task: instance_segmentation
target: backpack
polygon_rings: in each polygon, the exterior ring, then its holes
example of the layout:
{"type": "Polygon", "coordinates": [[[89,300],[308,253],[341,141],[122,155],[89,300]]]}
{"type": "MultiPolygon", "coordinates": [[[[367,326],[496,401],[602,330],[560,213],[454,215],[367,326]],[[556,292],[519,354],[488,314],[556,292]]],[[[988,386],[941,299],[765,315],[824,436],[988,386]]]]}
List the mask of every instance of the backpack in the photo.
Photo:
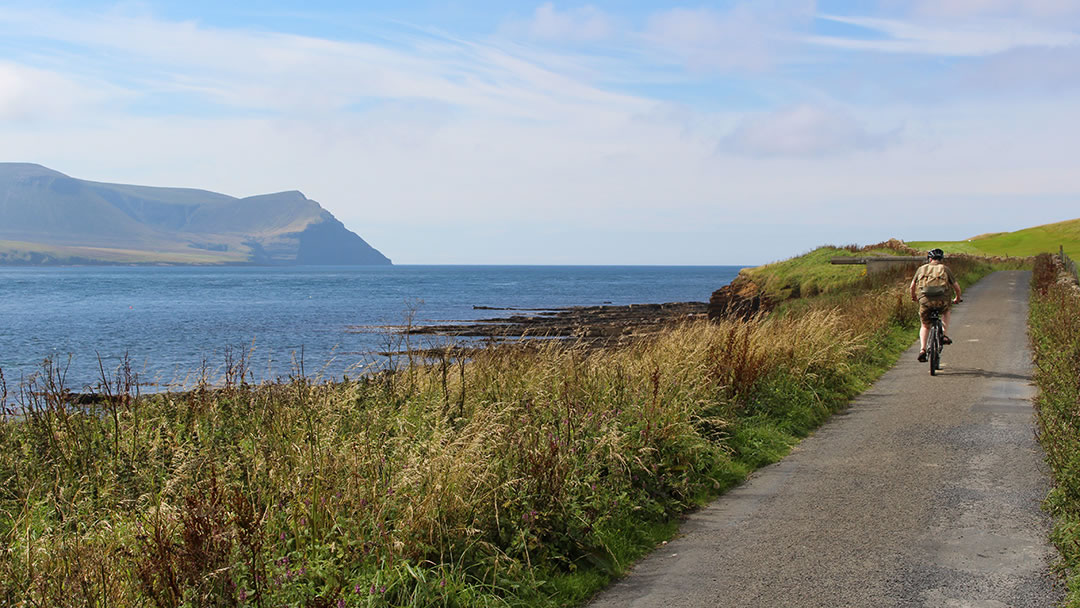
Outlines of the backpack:
{"type": "Polygon", "coordinates": [[[920,296],[930,300],[936,300],[945,298],[947,290],[950,286],[946,267],[942,264],[932,264],[924,266],[917,283],[917,288],[920,296]]]}

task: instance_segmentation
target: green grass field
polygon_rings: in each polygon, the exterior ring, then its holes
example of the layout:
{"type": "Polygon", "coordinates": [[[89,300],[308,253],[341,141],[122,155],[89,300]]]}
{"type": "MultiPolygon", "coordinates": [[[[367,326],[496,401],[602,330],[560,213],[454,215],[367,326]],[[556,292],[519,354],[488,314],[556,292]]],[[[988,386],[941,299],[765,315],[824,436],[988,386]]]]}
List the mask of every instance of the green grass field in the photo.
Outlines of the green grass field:
{"type": "Polygon", "coordinates": [[[1032,256],[1042,253],[1056,253],[1062,245],[1067,255],[1074,258],[1080,257],[1080,218],[1056,223],[1028,228],[1012,232],[983,235],[960,241],[923,241],[909,242],[908,245],[923,250],[939,247],[948,253],[963,253],[977,255],[1021,257],[1032,256]]]}
{"type": "Polygon", "coordinates": [[[246,254],[240,251],[218,252],[191,249],[184,251],[158,251],[82,246],[65,246],[26,242],[0,240],[0,265],[39,264],[63,265],[70,264],[120,264],[143,265],[161,264],[170,265],[212,265],[245,263],[249,260],[246,254]]]}

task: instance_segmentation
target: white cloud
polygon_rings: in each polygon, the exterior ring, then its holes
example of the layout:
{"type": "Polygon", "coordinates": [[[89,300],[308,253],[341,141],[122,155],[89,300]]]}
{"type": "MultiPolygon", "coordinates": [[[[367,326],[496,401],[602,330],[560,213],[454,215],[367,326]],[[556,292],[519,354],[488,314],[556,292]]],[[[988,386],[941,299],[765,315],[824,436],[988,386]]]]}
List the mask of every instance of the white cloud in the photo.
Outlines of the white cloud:
{"type": "Polygon", "coordinates": [[[961,18],[987,16],[1033,17],[1037,18],[1058,17],[1080,13],[1080,1],[1074,0],[919,0],[913,4],[913,12],[923,16],[961,18]]]}
{"type": "MultiPolygon", "coordinates": [[[[882,81],[882,64],[911,66],[903,55],[844,63],[844,71],[806,60],[799,36],[808,5],[795,10],[744,3],[724,12],[673,10],[655,15],[643,32],[612,31],[603,41],[603,59],[581,51],[582,45],[477,38],[471,39],[401,29],[381,40],[349,41],[163,21],[145,16],[0,13],[5,62],[0,64],[0,159],[38,161],[73,176],[104,181],[207,188],[239,196],[300,188],[397,262],[741,263],[782,257],[830,240],[845,242],[869,233],[894,236],[892,220],[927,200],[950,204],[955,218],[983,218],[980,206],[988,196],[1059,201],[1080,192],[1080,175],[1072,165],[1080,135],[1073,96],[1050,94],[1040,102],[956,97],[938,104],[891,106],[834,94],[842,77],[870,87],[882,81]],[[584,239],[593,231],[641,236],[592,250],[588,242],[558,241],[559,227],[584,239]],[[661,100],[637,92],[644,81],[689,84],[661,100]],[[793,51],[799,51],[797,68],[724,80],[719,72],[789,67],[793,51]],[[778,221],[803,240],[775,244],[778,221]],[[709,74],[688,74],[674,64],[694,64],[709,74]],[[66,106],[50,106],[50,97],[77,100],[66,106]],[[855,207],[872,210],[852,220],[855,207]],[[15,54],[24,43],[33,54],[15,54]]],[[[945,45],[952,32],[892,21],[864,23],[897,39],[945,45]]],[[[1004,34],[994,29],[987,37],[954,44],[952,53],[993,53],[996,60],[1031,49],[998,42],[1004,34]]],[[[552,15],[586,23],[583,12],[551,8],[552,15]]],[[[557,18],[548,33],[572,41],[582,30],[559,30],[557,18]]],[[[1001,74],[1053,58],[1032,56],[1001,74]]],[[[1042,80],[1067,79],[1068,72],[1051,70],[1042,80]]],[[[815,49],[814,62],[839,55],[815,49]]]]}
{"type": "Polygon", "coordinates": [[[879,149],[895,140],[898,132],[884,133],[872,133],[846,111],[814,105],[799,105],[748,119],[724,139],[720,150],[756,156],[770,156],[817,157],[870,149],[879,149]]]}
{"type": "Polygon", "coordinates": [[[677,8],[657,13],[651,16],[641,36],[646,43],[667,51],[697,70],[739,70],[762,71],[773,67],[781,50],[793,41],[792,32],[801,29],[813,17],[816,2],[809,0],[793,2],[743,2],[736,4],[726,13],[706,8],[693,9],[677,8]]]}
{"type": "Polygon", "coordinates": [[[537,8],[530,20],[522,25],[531,37],[544,40],[592,41],[600,40],[610,37],[614,31],[613,21],[606,13],[590,5],[565,11],[558,11],[552,2],[546,2],[537,8]]]}
{"type": "Polygon", "coordinates": [[[1058,94],[1080,88],[1080,45],[1063,48],[1040,48],[1036,47],[1015,49],[992,56],[976,65],[968,66],[958,72],[958,84],[973,94],[989,91],[998,94],[1008,94],[1020,96],[1037,96],[1049,93],[1058,94]]]}
{"type": "Polygon", "coordinates": [[[112,97],[124,95],[119,89],[103,84],[92,86],[78,81],[73,77],[0,60],[0,121],[36,121],[61,116],[71,116],[78,108],[93,107],[112,97]]]}

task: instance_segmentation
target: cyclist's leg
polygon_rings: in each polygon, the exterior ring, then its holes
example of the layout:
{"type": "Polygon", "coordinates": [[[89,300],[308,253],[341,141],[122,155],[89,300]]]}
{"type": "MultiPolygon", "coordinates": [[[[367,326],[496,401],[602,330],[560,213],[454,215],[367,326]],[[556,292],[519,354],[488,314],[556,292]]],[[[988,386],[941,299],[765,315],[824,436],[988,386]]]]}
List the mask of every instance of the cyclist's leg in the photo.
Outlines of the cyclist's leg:
{"type": "Polygon", "coordinates": [[[925,354],[927,347],[927,339],[929,331],[929,312],[927,307],[921,299],[919,305],[919,314],[921,325],[919,334],[920,342],[920,352],[925,354]]]}
{"type": "Polygon", "coordinates": [[[921,301],[920,303],[919,312],[920,321],[921,325],[919,333],[920,350],[917,359],[921,362],[926,362],[926,357],[928,336],[930,331],[928,311],[921,301]]]}

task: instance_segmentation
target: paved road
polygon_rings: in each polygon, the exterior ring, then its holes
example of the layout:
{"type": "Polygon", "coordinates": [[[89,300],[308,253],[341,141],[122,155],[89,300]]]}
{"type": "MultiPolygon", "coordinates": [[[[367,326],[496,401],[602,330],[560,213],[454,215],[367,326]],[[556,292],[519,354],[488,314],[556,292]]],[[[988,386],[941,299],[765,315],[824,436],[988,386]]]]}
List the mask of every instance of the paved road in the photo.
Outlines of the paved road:
{"type": "Polygon", "coordinates": [[[593,600],[592,608],[699,607],[832,607],[1034,608],[1055,606],[1061,598],[1060,585],[1049,571],[1056,554],[1046,540],[1050,523],[1039,508],[1048,483],[1040,449],[1034,438],[1030,358],[1026,337],[1028,272],[1002,272],[991,275],[965,293],[965,303],[954,310],[950,334],[955,343],[944,350],[942,373],[932,379],[925,364],[916,363],[916,345],[865,394],[798,446],[783,462],[762,469],[744,484],[686,520],[678,537],[635,567],[630,575],[593,600]]]}

